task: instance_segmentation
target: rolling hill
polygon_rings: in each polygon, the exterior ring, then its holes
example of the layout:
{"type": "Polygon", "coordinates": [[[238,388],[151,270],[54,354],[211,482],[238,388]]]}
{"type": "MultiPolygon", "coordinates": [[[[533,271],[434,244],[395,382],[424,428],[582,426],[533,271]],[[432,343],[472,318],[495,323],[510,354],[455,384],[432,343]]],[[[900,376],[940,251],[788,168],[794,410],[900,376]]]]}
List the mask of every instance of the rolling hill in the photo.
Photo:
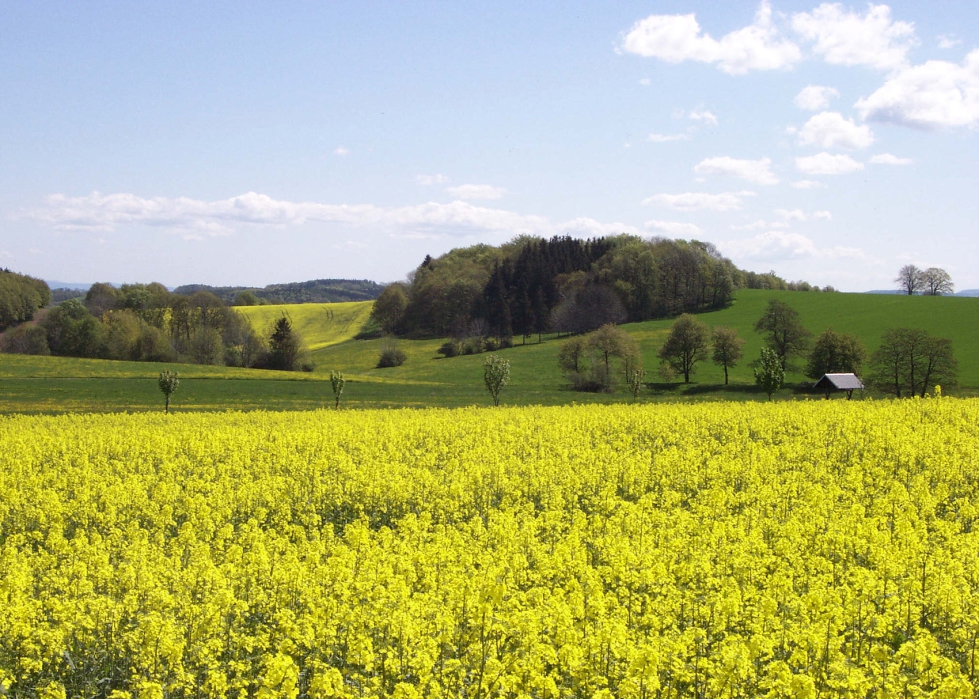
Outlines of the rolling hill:
{"type": "MultiPolygon", "coordinates": [[[[247,307],[241,309],[261,332],[285,312],[308,342],[316,369],[310,374],[172,364],[183,381],[173,400],[175,410],[267,409],[272,410],[307,409],[332,404],[330,370],[343,371],[348,381],[340,406],[350,408],[486,405],[488,398],[482,383],[483,354],[442,359],[436,352],[443,339],[398,340],[399,347],[409,356],[406,364],[397,368],[375,369],[378,353],[386,340],[352,340],[370,316],[371,302],[247,307]]],[[[770,298],[781,298],[795,308],[814,335],[828,327],[856,334],[872,352],[887,327],[919,327],[951,340],[960,366],[958,395],[979,395],[979,299],[974,298],[741,290],[730,307],[698,316],[709,325],[733,326],[746,341],[745,361],[731,371],[731,387],[724,388],[722,370],[710,363],[699,364],[690,386],[657,384],[657,352],[669,331],[671,319],[623,325],[641,344],[650,387],[640,401],[709,400],[760,400],[748,361],[758,356],[764,340],[752,328],[770,298]]],[[[162,397],[155,382],[162,365],[154,364],[0,354],[0,412],[49,412],[143,410],[162,409],[162,397]]],[[[511,381],[501,396],[504,404],[618,403],[631,399],[622,391],[612,394],[578,393],[568,388],[557,367],[557,355],[563,340],[552,335],[498,352],[511,361],[511,381]]],[[[801,386],[806,378],[798,372],[788,374],[787,383],[801,386]]],[[[781,400],[804,397],[787,388],[778,395],[781,400]]]]}

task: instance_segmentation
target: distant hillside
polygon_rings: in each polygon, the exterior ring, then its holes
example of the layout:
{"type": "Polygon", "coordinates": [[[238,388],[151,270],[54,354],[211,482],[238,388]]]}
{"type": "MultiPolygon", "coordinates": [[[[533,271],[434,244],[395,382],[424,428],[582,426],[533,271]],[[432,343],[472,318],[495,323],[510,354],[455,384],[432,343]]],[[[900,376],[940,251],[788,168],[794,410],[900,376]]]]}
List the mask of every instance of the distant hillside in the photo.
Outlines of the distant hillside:
{"type": "Polygon", "coordinates": [[[213,293],[229,304],[234,303],[238,294],[247,291],[270,304],[330,303],[375,300],[385,287],[369,280],[319,279],[302,282],[269,285],[263,288],[239,286],[217,287],[200,284],[183,285],[174,289],[174,293],[189,295],[201,291],[213,293]]]}

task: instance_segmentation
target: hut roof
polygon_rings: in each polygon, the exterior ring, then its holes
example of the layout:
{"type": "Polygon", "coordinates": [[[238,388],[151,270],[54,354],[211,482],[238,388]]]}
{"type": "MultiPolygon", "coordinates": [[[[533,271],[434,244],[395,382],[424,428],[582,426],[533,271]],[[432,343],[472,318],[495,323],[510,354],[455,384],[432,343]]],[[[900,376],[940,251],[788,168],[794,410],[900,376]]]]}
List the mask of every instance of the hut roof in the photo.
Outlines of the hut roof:
{"type": "Polygon", "coordinates": [[[865,389],[864,385],[854,373],[831,373],[825,374],[816,383],[813,388],[825,390],[831,388],[838,390],[846,390],[865,389]]]}

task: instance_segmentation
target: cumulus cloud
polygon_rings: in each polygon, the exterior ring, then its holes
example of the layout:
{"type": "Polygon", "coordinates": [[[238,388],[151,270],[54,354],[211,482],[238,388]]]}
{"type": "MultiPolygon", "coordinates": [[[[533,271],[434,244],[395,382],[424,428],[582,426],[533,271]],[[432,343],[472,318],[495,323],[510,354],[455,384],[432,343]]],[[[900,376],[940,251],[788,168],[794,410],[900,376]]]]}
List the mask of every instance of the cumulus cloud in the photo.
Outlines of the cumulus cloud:
{"type": "Polygon", "coordinates": [[[905,66],[908,51],[918,43],[912,23],[891,20],[890,7],[883,5],[870,5],[865,13],[847,11],[840,3],[824,3],[809,13],[798,13],[792,16],[792,27],[804,39],[814,42],[813,51],[828,63],[836,65],[853,66],[861,65],[887,70],[905,66]]]}
{"type": "Polygon", "coordinates": [[[664,193],[656,194],[643,200],[643,205],[656,205],[683,211],[710,210],[722,212],[741,209],[744,197],[755,196],[756,192],[750,191],[715,193],[690,192],[677,194],[668,194],[664,193]]]}
{"type": "Polygon", "coordinates": [[[816,181],[808,180],[800,180],[791,183],[790,186],[795,189],[806,190],[821,188],[825,187],[825,184],[816,181]]]}
{"type": "Polygon", "coordinates": [[[700,227],[694,224],[674,221],[651,220],[645,222],[644,226],[646,230],[661,232],[674,237],[692,237],[701,235],[703,231],[700,227]]]}
{"type": "Polygon", "coordinates": [[[729,226],[733,230],[758,230],[785,227],[789,226],[787,222],[773,222],[769,223],[764,220],[757,220],[747,224],[733,224],[729,226]]]}
{"type": "Polygon", "coordinates": [[[726,156],[720,156],[706,159],[697,164],[694,168],[695,173],[705,175],[718,174],[735,176],[761,185],[773,185],[779,182],[778,178],[771,172],[771,161],[768,157],[757,160],[737,159],[726,156]]]}
{"type": "Polygon", "coordinates": [[[823,109],[829,105],[831,99],[837,98],[841,95],[835,88],[824,86],[809,85],[798,93],[794,100],[795,105],[801,109],[809,111],[816,111],[823,109]]]}
{"type": "Polygon", "coordinates": [[[468,201],[471,200],[494,200],[502,198],[507,191],[502,188],[490,185],[480,184],[465,184],[447,188],[445,191],[455,198],[468,201]]]}
{"type": "Polygon", "coordinates": [[[346,156],[350,153],[349,149],[341,145],[337,147],[334,151],[335,154],[342,157],[346,156]]]}
{"type": "Polygon", "coordinates": [[[772,21],[770,4],[766,0],[761,3],[751,25],[726,34],[718,40],[703,32],[694,14],[680,15],[652,15],[635,23],[621,43],[621,50],[642,56],[656,58],[672,63],[679,63],[687,60],[713,64],[726,73],[738,75],[754,70],[767,70],[789,68],[801,59],[801,51],[795,44],[780,37],[772,21]]]}
{"type": "Polygon", "coordinates": [[[863,119],[927,129],[962,126],[975,127],[979,124],[979,48],[969,53],[961,64],[935,60],[899,71],[888,79],[885,84],[867,98],[861,98],[855,105],[863,119]]]}
{"type": "Polygon", "coordinates": [[[719,122],[717,117],[711,112],[707,110],[700,110],[694,109],[689,112],[688,117],[691,120],[707,124],[718,125],[719,122]]]}
{"type": "Polygon", "coordinates": [[[650,133],[647,137],[646,141],[657,143],[671,142],[676,141],[685,140],[689,137],[685,134],[668,134],[650,133]]]}
{"type": "Polygon", "coordinates": [[[812,258],[834,259],[845,258],[862,258],[866,256],[861,249],[842,246],[820,247],[811,239],[803,235],[787,231],[768,231],[745,239],[731,240],[717,245],[725,254],[739,259],[768,262],[812,258]]]}
{"type": "Polygon", "coordinates": [[[432,202],[412,206],[392,207],[283,201],[253,192],[219,201],[204,201],[187,198],[144,198],[126,193],[104,195],[97,193],[81,197],[69,197],[59,194],[48,197],[44,205],[24,213],[27,217],[60,230],[111,230],[128,225],[141,225],[169,229],[188,238],[232,234],[241,226],[284,227],[316,222],[372,229],[401,237],[494,235],[510,237],[522,234],[548,236],[567,233],[585,236],[625,233],[639,234],[639,229],[620,222],[604,223],[588,218],[578,218],[564,222],[553,222],[545,217],[483,207],[460,201],[444,204],[432,202]]]}
{"type": "Polygon", "coordinates": [[[944,49],[950,49],[961,44],[961,40],[954,37],[954,35],[939,35],[937,38],[939,48],[944,49]]]}
{"type": "Polygon", "coordinates": [[[889,153],[884,153],[882,154],[874,155],[868,161],[873,164],[898,165],[908,165],[913,163],[913,159],[899,157],[889,153]]]}
{"type": "Polygon", "coordinates": [[[865,125],[856,125],[852,119],[845,119],[839,112],[822,112],[811,117],[798,133],[798,141],[800,145],[812,145],[824,148],[835,148],[856,149],[869,147],[874,141],[874,137],[869,127],[865,125]]]}
{"type": "Polygon", "coordinates": [[[436,184],[444,184],[449,181],[448,177],[441,174],[418,174],[416,177],[416,181],[419,185],[428,186],[436,184]]]}
{"type": "Polygon", "coordinates": [[[824,210],[812,212],[806,212],[800,209],[777,209],[773,212],[783,221],[788,222],[796,221],[803,222],[811,220],[819,220],[832,221],[832,216],[831,212],[824,210]]]}
{"type": "Polygon", "coordinates": [[[834,155],[824,152],[813,156],[803,157],[796,157],[795,163],[798,170],[808,175],[828,175],[843,174],[864,169],[864,164],[846,155],[834,155]]]}

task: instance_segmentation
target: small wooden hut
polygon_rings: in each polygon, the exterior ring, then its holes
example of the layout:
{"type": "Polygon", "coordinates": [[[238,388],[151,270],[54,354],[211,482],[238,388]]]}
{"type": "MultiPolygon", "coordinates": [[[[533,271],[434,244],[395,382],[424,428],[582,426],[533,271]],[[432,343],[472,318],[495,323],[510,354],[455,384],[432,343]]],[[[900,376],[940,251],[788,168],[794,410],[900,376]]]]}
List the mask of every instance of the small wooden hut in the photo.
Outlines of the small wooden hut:
{"type": "Polygon", "coordinates": [[[823,390],[827,400],[832,392],[846,391],[848,401],[852,397],[853,390],[863,390],[865,387],[856,375],[852,373],[832,373],[825,374],[812,386],[816,390],[823,390]]]}

